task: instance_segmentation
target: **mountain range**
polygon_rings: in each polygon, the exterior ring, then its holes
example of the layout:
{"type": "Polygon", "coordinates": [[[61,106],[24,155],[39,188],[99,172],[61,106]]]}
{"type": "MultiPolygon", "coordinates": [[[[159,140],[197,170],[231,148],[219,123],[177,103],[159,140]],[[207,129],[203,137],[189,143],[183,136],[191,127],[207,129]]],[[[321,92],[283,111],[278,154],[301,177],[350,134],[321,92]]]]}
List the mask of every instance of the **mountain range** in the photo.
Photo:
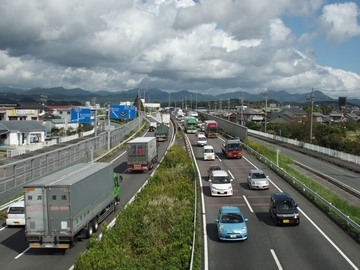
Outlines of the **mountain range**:
{"type": "MultiPolygon", "coordinates": [[[[0,87],[0,103],[12,103],[27,100],[42,101],[48,105],[54,104],[60,101],[76,104],[77,103],[84,105],[86,101],[102,104],[108,102],[116,103],[128,101],[134,102],[140,90],[140,95],[143,99],[145,91],[145,101],[161,103],[166,106],[169,101],[173,104],[177,102],[178,106],[183,102],[192,103],[194,107],[196,103],[200,103],[216,101],[225,104],[230,100],[238,100],[240,104],[243,98],[245,104],[249,102],[263,102],[267,97],[268,103],[297,104],[310,103],[309,99],[311,92],[303,94],[291,94],[285,91],[273,91],[269,90],[263,94],[253,94],[241,91],[216,95],[204,95],[200,93],[192,92],[186,90],[182,90],[175,92],[169,92],[155,88],[142,88],[137,88],[115,92],[111,92],[103,90],[97,91],[88,91],[80,88],[66,89],[62,87],[46,88],[33,88],[28,90],[6,87],[0,87]]],[[[334,99],[324,94],[320,91],[314,91],[314,103],[338,103],[338,99],[334,99]]],[[[360,106],[360,99],[347,100],[348,105],[360,106]]]]}

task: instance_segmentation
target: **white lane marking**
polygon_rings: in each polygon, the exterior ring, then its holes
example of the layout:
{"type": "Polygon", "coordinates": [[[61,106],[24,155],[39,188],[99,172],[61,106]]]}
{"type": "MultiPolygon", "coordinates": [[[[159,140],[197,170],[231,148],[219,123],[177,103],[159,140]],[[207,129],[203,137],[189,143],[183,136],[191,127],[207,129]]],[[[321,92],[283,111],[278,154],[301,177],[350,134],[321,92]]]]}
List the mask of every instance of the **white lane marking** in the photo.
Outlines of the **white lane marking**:
{"type": "Polygon", "coordinates": [[[14,258],[14,259],[18,259],[20,257],[30,249],[30,247],[28,247],[28,248],[14,258]]]}
{"type": "MultiPolygon", "coordinates": [[[[298,207],[299,212],[301,212],[304,217],[313,225],[316,229],[338,252],[353,268],[353,269],[357,270],[359,269],[344,253],[326,234],[306,215],[304,211],[303,211],[298,207]]],[[[281,192],[283,191],[271,181],[269,177],[268,179],[276,188],[278,190],[281,192]]],[[[246,159],[249,163],[257,169],[257,167],[252,163],[248,160],[246,159]]]]}
{"type": "Polygon", "coordinates": [[[302,214],[320,233],[339,253],[353,268],[353,269],[357,270],[359,269],[344,253],[327,235],[314,223],[316,222],[314,222],[306,215],[304,211],[302,211],[298,206],[298,209],[302,214]]]}
{"type": "Polygon", "coordinates": [[[250,204],[246,198],[244,194],[243,197],[250,211],[250,212],[254,212],[250,204]]]}
{"type": "Polygon", "coordinates": [[[6,226],[1,228],[0,229],[1,232],[3,230],[8,227],[6,226]]]}
{"type": "Polygon", "coordinates": [[[280,270],[282,270],[283,269],[278,258],[277,257],[275,251],[272,249],[270,249],[270,251],[278,268],[280,270]]]}
{"type": "Polygon", "coordinates": [[[233,175],[229,169],[228,172],[233,180],[235,179],[233,175]]]}

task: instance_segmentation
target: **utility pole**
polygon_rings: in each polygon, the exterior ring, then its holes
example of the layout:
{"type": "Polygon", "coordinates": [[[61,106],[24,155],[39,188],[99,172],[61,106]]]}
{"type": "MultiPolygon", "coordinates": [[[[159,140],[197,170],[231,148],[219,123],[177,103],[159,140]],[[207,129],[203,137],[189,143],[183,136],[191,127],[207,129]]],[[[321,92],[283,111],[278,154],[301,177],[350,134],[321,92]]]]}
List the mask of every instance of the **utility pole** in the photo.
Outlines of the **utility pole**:
{"type": "Polygon", "coordinates": [[[244,126],[244,120],[243,122],[244,118],[244,112],[243,114],[244,106],[244,97],[242,96],[241,102],[242,100],[241,105],[241,125],[244,126]]]}
{"type": "Polygon", "coordinates": [[[267,106],[268,94],[267,90],[263,92],[263,96],[265,96],[265,115],[264,113],[265,117],[265,125],[264,129],[266,134],[267,132],[267,106]]]}
{"type": "Polygon", "coordinates": [[[196,91],[196,104],[195,102],[196,106],[195,104],[195,110],[197,110],[197,89],[196,91]]]}
{"type": "Polygon", "coordinates": [[[310,128],[310,144],[312,143],[312,139],[313,135],[312,137],[313,123],[313,111],[314,95],[314,88],[312,88],[311,91],[311,95],[306,97],[306,99],[311,101],[311,111],[310,128]]]}
{"type": "Polygon", "coordinates": [[[228,121],[230,121],[230,98],[228,101],[228,121]]]}

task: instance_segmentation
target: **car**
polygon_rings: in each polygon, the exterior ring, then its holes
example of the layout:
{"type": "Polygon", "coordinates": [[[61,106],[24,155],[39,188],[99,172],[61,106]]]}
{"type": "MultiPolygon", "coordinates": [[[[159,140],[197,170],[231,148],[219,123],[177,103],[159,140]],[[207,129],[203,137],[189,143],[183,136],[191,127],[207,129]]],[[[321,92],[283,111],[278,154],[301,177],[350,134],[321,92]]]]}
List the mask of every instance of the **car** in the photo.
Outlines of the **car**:
{"type": "Polygon", "coordinates": [[[247,179],[248,187],[249,185],[250,189],[269,189],[269,182],[268,178],[262,170],[252,169],[251,169],[248,174],[247,179]]]}
{"type": "Polygon", "coordinates": [[[205,135],[203,135],[199,134],[197,137],[197,144],[198,146],[202,146],[207,145],[207,139],[205,135]]]}
{"type": "Polygon", "coordinates": [[[210,186],[211,195],[214,196],[232,196],[233,194],[232,181],[233,181],[225,170],[215,170],[211,172],[209,180],[210,186]]]}
{"type": "Polygon", "coordinates": [[[207,172],[208,174],[208,178],[209,180],[212,172],[213,171],[215,171],[222,170],[220,165],[216,164],[212,165],[211,164],[207,172]]]}
{"type": "Polygon", "coordinates": [[[203,150],[204,160],[215,160],[215,155],[214,148],[210,145],[205,145],[204,147],[203,145],[203,150]]]}
{"type": "Polygon", "coordinates": [[[290,224],[295,225],[300,225],[300,217],[299,212],[297,208],[298,206],[293,199],[288,193],[284,192],[275,192],[271,194],[270,198],[269,213],[271,217],[274,221],[276,225],[286,225],[290,224]]]}
{"type": "Polygon", "coordinates": [[[8,227],[17,226],[25,226],[25,208],[24,201],[19,201],[13,203],[8,207],[6,215],[6,224],[8,227]]]}
{"type": "Polygon", "coordinates": [[[151,114],[149,113],[148,112],[146,116],[148,117],[151,117],[151,114]]]}
{"type": "Polygon", "coordinates": [[[218,215],[215,221],[217,229],[218,239],[226,241],[232,241],[247,240],[248,236],[248,232],[247,225],[248,219],[244,217],[239,207],[235,206],[223,206],[218,210],[218,215]]]}

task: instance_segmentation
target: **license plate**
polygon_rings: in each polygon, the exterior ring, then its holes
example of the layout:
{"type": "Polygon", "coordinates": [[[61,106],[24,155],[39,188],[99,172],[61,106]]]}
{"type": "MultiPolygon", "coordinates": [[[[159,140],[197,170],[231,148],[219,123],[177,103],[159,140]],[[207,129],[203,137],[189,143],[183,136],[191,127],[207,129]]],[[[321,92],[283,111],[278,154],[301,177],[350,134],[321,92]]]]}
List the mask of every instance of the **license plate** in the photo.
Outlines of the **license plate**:
{"type": "Polygon", "coordinates": [[[289,220],[283,220],[283,223],[289,223],[289,220]]]}
{"type": "Polygon", "coordinates": [[[15,226],[16,225],[17,225],[21,224],[18,222],[13,222],[15,226]]]}
{"type": "Polygon", "coordinates": [[[236,234],[232,234],[231,233],[230,238],[236,238],[236,234]]]}

